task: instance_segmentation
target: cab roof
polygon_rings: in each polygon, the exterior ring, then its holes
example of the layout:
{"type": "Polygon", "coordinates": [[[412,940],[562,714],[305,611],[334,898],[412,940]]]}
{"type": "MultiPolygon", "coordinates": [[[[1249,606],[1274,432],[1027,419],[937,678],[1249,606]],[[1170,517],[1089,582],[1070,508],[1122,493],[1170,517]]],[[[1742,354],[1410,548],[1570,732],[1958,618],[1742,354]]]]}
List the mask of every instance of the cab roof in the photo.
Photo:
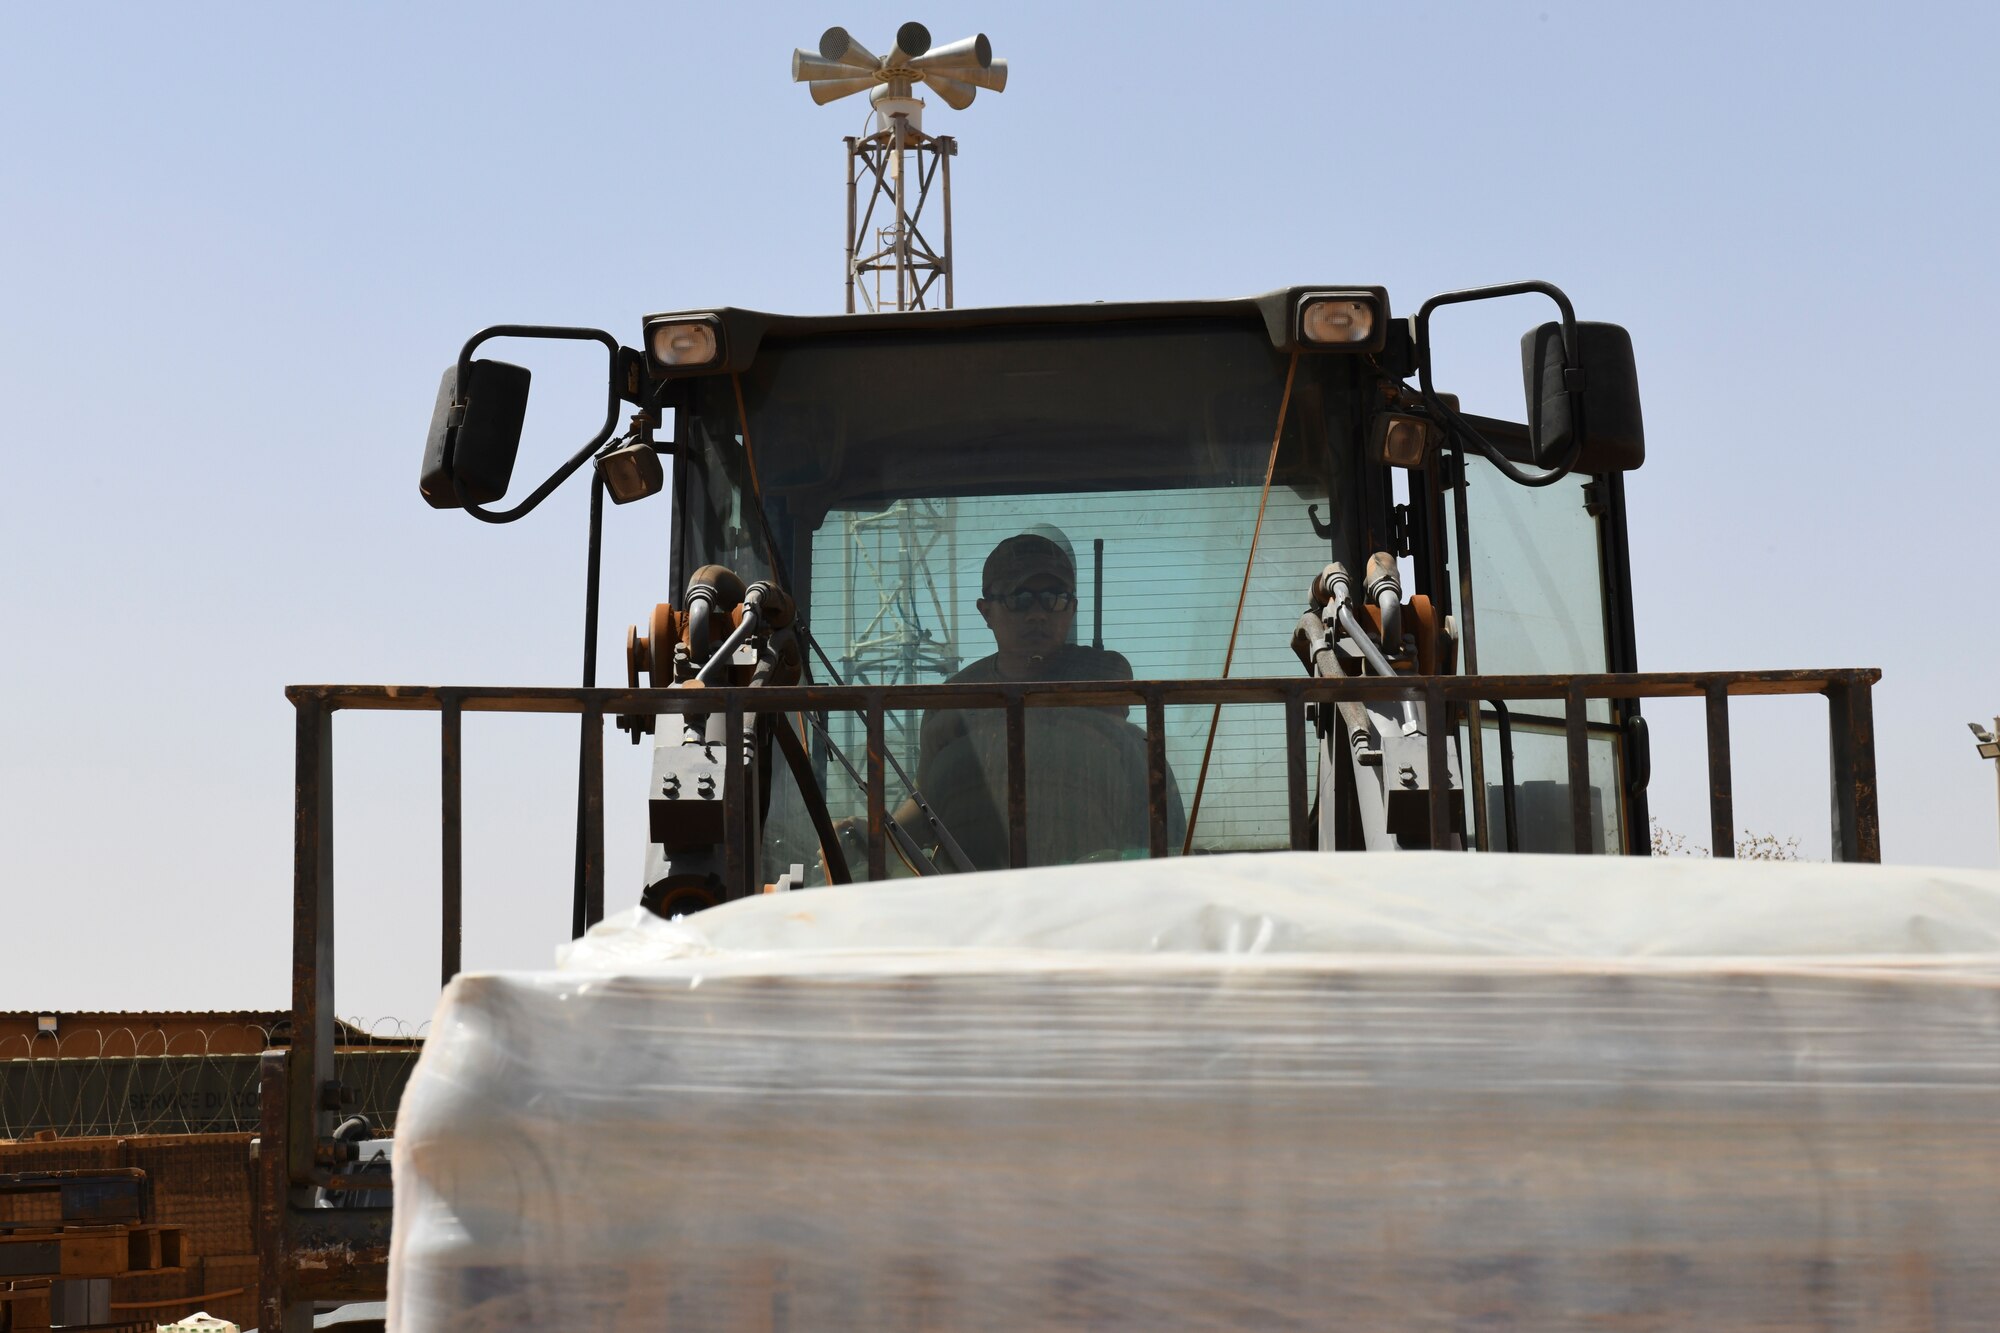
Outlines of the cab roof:
{"type": "Polygon", "coordinates": [[[703,370],[741,370],[754,360],[763,340],[891,332],[947,332],[1043,325],[1063,326],[1188,320],[1261,322],[1276,348],[1290,351],[1297,343],[1295,320],[1301,299],[1310,294],[1352,293],[1373,295],[1384,326],[1391,319],[1386,289],[1358,284],[1313,284],[1288,287],[1249,297],[1168,301],[1070,303],[807,315],[788,315],[724,306],[686,308],[647,314],[643,324],[706,317],[719,321],[724,336],[723,365],[703,370]]]}

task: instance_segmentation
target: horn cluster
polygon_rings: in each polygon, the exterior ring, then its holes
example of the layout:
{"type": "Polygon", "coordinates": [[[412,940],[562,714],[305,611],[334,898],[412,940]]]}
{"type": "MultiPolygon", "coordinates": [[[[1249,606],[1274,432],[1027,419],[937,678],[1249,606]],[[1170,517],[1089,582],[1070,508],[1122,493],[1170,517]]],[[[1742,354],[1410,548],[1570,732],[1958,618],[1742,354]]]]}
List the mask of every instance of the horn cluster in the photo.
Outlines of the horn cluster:
{"type": "Polygon", "coordinates": [[[878,109],[886,98],[909,99],[920,82],[954,109],[963,110],[972,103],[979,89],[1002,92],[1007,82],[1007,61],[993,58],[990,40],[982,34],[934,47],[927,27],[914,21],[903,24],[897,31],[894,44],[886,55],[875,56],[840,27],[829,27],[820,39],[817,53],[796,49],[792,61],[792,80],[806,83],[814,102],[823,105],[866,90],[878,109]]]}

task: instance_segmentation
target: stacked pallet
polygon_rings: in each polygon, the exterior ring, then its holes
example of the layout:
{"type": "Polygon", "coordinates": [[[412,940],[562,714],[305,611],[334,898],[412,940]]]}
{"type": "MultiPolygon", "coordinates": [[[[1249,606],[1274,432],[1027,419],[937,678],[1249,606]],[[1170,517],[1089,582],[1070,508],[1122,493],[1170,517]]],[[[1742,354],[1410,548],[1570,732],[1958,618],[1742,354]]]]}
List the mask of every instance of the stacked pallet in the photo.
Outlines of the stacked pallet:
{"type": "Polygon", "coordinates": [[[0,1299],[6,1310],[5,1326],[11,1330],[35,1329],[55,1323],[65,1326],[110,1326],[110,1279],[132,1273],[178,1273],[184,1271],[185,1249],[183,1228],[150,1222],[150,1183],[143,1171],[129,1167],[0,1173],[0,1197],[54,1203],[55,1218],[41,1217],[0,1222],[0,1281],[7,1283],[0,1299]]]}
{"type": "MultiPolygon", "coordinates": [[[[247,1327],[255,1325],[258,1269],[252,1225],[253,1171],[250,1135],[162,1135],[0,1142],[0,1172],[136,1170],[144,1174],[150,1196],[149,1223],[181,1228],[182,1266],[132,1269],[108,1280],[110,1327],[148,1332],[200,1309],[247,1327]]],[[[45,1194],[0,1194],[0,1223],[16,1230],[31,1224],[45,1229],[64,1225],[57,1196],[45,1194]]],[[[23,1323],[17,1313],[15,1328],[40,1327],[23,1323]]],[[[36,1303],[45,1309],[48,1287],[36,1303]]],[[[0,1314],[0,1330],[7,1330],[6,1316],[0,1314]]]]}
{"type": "Polygon", "coordinates": [[[461,974],[448,989],[400,1113],[388,1324],[407,1333],[472,1333],[493,1328],[1034,1329],[1287,1329],[1833,1333],[2000,1330],[2000,875],[1959,870],[1430,853],[1295,853],[1061,867],[757,896],[671,922],[633,912],[597,926],[553,973],[461,974]]]}
{"type": "Polygon", "coordinates": [[[0,1277],[12,1282],[62,1278],[112,1277],[141,1272],[180,1271],[184,1269],[183,1228],[157,1225],[143,1226],[97,1225],[25,1230],[0,1235],[0,1277]]]}

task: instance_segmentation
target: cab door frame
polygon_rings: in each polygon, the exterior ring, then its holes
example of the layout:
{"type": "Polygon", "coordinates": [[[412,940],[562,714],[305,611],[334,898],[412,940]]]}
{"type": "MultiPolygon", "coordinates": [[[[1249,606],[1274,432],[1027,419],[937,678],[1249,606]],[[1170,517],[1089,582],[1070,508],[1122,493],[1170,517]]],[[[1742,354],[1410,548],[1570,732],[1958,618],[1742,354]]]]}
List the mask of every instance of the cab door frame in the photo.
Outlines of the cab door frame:
{"type": "MultiPolygon", "coordinates": [[[[1452,568],[1452,552],[1470,549],[1478,540],[1465,509],[1464,456],[1457,448],[1441,451],[1423,470],[1408,472],[1410,504],[1387,525],[1401,537],[1401,553],[1411,557],[1417,590],[1428,594],[1441,611],[1458,617],[1464,662],[1477,662],[1478,600],[1470,569],[1452,568]]],[[[1606,670],[1613,673],[1638,672],[1625,490],[1622,473],[1587,474],[1584,494],[1595,524],[1606,670]]],[[[1646,726],[1638,699],[1610,701],[1611,725],[1595,724],[1592,732],[1612,738],[1622,853],[1629,855],[1650,855],[1651,840],[1647,790],[1651,766],[1646,726]]],[[[1502,736],[1511,733],[1506,716],[1485,712],[1481,727],[1471,730],[1467,788],[1485,782],[1486,723],[1499,723],[1502,736]]],[[[1523,721],[1561,728],[1561,718],[1521,715],[1523,721]]],[[[1481,841],[1504,851],[1482,828],[1481,841]]],[[[1483,793],[1479,805],[1481,826],[1486,823],[1483,793]]]]}

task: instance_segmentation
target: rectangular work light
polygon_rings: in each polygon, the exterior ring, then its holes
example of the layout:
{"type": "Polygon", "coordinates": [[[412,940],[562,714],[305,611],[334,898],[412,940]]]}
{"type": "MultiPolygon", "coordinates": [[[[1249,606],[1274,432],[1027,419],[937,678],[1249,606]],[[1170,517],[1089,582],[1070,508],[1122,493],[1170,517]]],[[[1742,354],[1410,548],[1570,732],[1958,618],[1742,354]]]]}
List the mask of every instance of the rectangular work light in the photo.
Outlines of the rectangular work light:
{"type": "Polygon", "coordinates": [[[1338,291],[1334,292],[1307,292],[1300,297],[1297,312],[1296,331],[1300,342],[1308,346],[1331,349],[1374,350],[1380,348],[1385,324],[1376,294],[1365,291],[1338,291]]]}
{"type": "Polygon", "coordinates": [[[1385,412],[1377,414],[1371,423],[1369,451],[1371,461],[1409,470],[1421,470],[1426,466],[1434,445],[1436,432],[1431,422],[1421,417],[1402,413],[1385,412]]]}
{"type": "Polygon", "coordinates": [[[665,321],[651,325],[647,330],[647,346],[656,366],[664,370],[680,370],[693,369],[718,363],[722,358],[721,332],[718,323],[712,319],[665,321]]]}
{"type": "Polygon", "coordinates": [[[664,488],[664,472],[657,452],[650,440],[632,440],[599,457],[596,466],[614,503],[625,504],[656,494],[664,488]]]}

